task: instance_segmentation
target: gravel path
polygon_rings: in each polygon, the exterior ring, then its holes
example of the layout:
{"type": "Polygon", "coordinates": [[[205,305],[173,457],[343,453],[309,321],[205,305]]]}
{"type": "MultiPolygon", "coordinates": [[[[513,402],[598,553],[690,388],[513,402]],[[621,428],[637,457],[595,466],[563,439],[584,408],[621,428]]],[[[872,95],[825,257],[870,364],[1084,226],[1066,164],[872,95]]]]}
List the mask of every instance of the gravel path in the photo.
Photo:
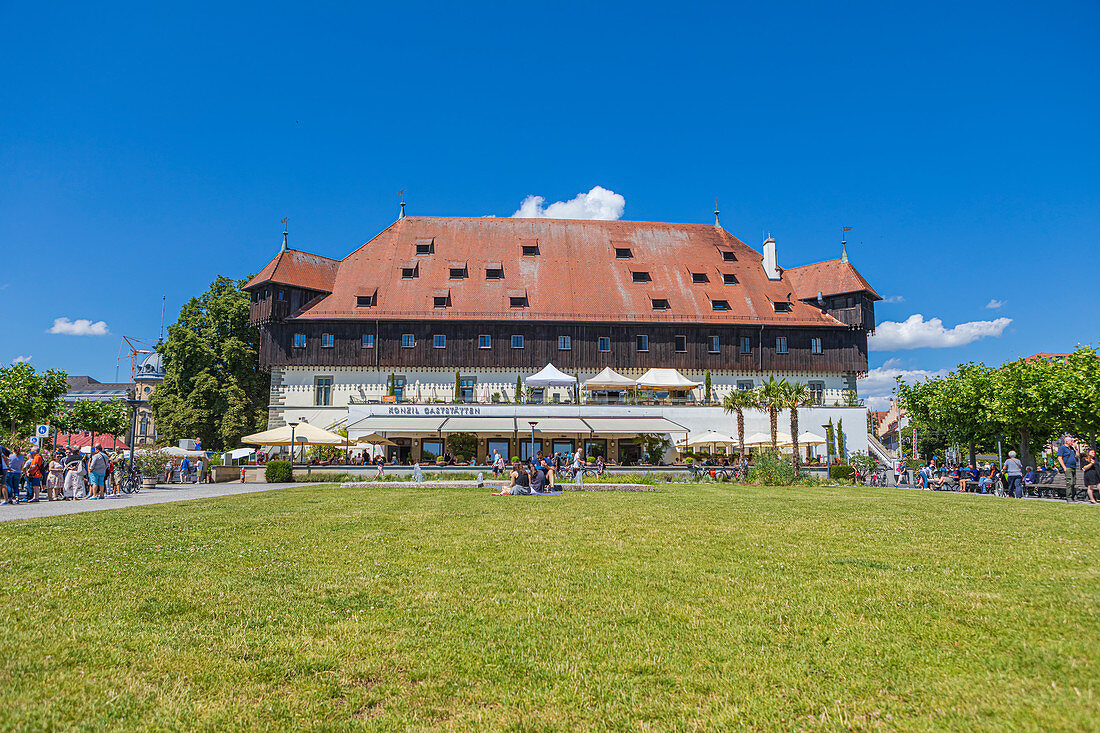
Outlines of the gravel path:
{"type": "Polygon", "coordinates": [[[51,501],[43,499],[36,503],[0,506],[0,522],[124,508],[163,503],[193,500],[265,491],[303,485],[298,484],[236,483],[214,484],[182,484],[160,485],[153,489],[145,489],[135,494],[101,500],[51,501]]]}

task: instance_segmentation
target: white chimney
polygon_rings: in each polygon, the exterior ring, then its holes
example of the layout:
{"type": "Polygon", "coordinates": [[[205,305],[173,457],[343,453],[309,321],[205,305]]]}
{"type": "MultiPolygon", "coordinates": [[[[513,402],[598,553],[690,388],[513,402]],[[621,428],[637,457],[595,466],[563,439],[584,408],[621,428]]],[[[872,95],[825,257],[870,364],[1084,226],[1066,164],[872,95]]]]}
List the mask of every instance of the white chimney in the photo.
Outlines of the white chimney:
{"type": "Polygon", "coordinates": [[[769,280],[781,280],[781,273],[777,263],[776,242],[770,235],[764,242],[763,247],[763,268],[769,280]]]}

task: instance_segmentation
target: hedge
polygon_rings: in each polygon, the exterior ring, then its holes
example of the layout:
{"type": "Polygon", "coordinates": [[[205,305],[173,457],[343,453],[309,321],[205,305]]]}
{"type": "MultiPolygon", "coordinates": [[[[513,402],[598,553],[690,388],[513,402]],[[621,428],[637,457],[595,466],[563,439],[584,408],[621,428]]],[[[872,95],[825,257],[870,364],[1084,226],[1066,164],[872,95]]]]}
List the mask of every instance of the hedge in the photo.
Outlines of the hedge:
{"type": "Polygon", "coordinates": [[[829,467],[829,474],[830,478],[841,480],[854,480],[855,468],[849,465],[834,465],[829,467]]]}
{"type": "Polygon", "coordinates": [[[265,468],[265,480],[269,483],[288,483],[293,482],[293,477],[291,463],[288,461],[277,460],[268,462],[265,468]]]}

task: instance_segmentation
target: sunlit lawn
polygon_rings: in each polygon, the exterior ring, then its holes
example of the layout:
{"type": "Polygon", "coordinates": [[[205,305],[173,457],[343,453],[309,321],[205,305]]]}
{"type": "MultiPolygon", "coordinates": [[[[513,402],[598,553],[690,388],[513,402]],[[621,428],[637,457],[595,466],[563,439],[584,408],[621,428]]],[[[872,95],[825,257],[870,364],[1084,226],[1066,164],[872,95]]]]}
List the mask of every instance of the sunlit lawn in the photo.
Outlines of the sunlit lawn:
{"type": "Polygon", "coordinates": [[[36,730],[81,728],[204,729],[732,729],[1095,729],[1100,726],[1100,530],[1100,513],[1087,507],[928,492],[843,488],[774,489],[671,485],[656,493],[572,493],[553,498],[496,498],[474,489],[303,488],[0,525],[0,728],[36,730]]]}

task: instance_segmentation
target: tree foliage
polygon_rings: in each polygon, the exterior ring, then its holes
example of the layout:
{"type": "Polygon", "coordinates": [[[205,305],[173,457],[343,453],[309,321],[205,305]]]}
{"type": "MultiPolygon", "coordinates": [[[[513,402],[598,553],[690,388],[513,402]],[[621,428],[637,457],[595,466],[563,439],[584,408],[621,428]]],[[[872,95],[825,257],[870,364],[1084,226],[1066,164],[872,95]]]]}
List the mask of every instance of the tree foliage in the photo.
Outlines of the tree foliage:
{"type": "Polygon", "coordinates": [[[745,438],[743,409],[758,407],[758,396],[754,390],[734,390],[723,399],[723,410],[727,413],[737,413],[738,440],[740,455],[744,456],[745,452],[744,440],[745,438]]]}
{"type": "Polygon", "coordinates": [[[649,464],[656,465],[660,464],[665,454],[672,446],[672,442],[667,435],[657,434],[640,434],[635,437],[634,441],[640,448],[645,462],[649,464]]]}
{"type": "Polygon", "coordinates": [[[188,301],[181,310],[177,323],[168,327],[168,340],[158,347],[165,360],[166,378],[150,399],[159,431],[171,441],[196,437],[211,448],[232,448],[238,445],[242,436],[263,427],[266,422],[269,374],[261,370],[258,363],[259,330],[249,324],[249,297],[239,289],[247,281],[218,277],[205,293],[188,301]]]}
{"type": "Polygon", "coordinates": [[[92,400],[78,400],[63,414],[68,431],[87,431],[94,436],[117,436],[125,440],[129,439],[128,433],[131,423],[131,412],[125,400],[98,401],[92,400]]]}
{"type": "Polygon", "coordinates": [[[0,426],[11,431],[11,435],[31,435],[36,424],[43,423],[61,410],[60,398],[68,391],[67,374],[63,371],[52,368],[39,373],[30,364],[23,362],[0,368],[0,426]]]}

